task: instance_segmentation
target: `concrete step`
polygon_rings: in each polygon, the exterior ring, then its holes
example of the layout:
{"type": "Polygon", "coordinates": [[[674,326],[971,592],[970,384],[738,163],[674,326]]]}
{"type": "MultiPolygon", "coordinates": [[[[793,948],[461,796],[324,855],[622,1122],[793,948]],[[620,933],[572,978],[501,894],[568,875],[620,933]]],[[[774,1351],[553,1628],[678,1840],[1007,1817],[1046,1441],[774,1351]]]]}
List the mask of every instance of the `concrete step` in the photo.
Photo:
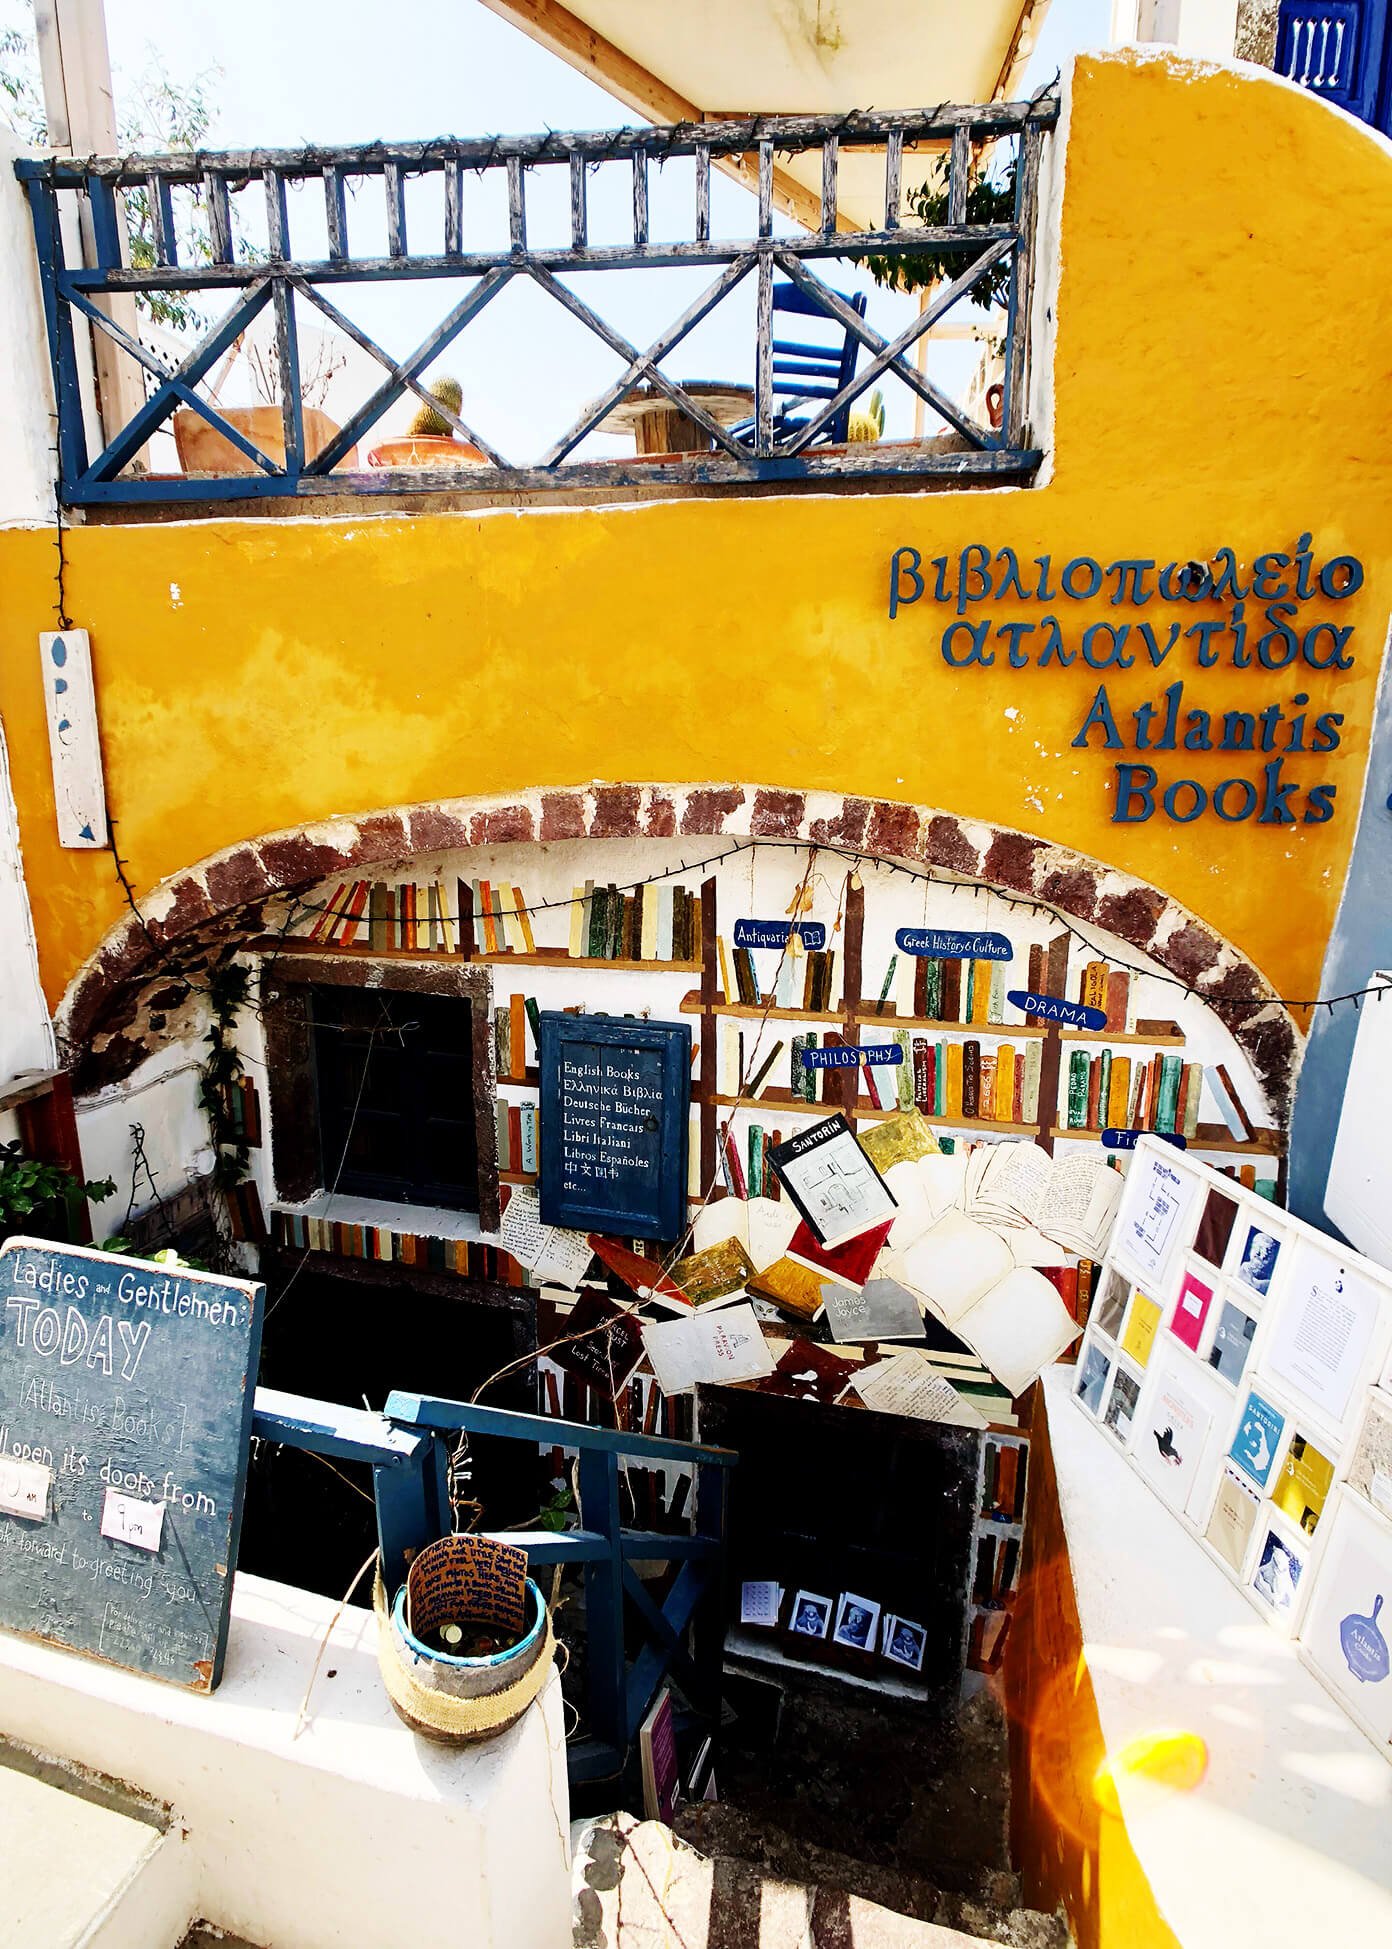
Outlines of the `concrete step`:
{"type": "Polygon", "coordinates": [[[983,1937],[974,1926],[987,1915],[963,1901],[960,1928],[911,1917],[838,1889],[794,1883],[764,1874],[745,1863],[727,1858],[711,1859],[688,1846],[663,1825],[617,1813],[583,1826],[574,1836],[574,1949],[668,1949],[676,1941],[686,1949],[976,1949],[983,1939],[1049,1949],[1065,1940],[1053,1919],[1018,1911],[1008,1918],[989,1917],[1000,1932],[983,1937]]]}
{"type": "Polygon", "coordinates": [[[17,1746],[0,1741],[0,1932],[0,1949],[174,1949],[188,1925],[187,1887],[179,1858],[180,1837],[169,1832],[168,1813],[114,1782],[96,1779],[17,1746]]]}

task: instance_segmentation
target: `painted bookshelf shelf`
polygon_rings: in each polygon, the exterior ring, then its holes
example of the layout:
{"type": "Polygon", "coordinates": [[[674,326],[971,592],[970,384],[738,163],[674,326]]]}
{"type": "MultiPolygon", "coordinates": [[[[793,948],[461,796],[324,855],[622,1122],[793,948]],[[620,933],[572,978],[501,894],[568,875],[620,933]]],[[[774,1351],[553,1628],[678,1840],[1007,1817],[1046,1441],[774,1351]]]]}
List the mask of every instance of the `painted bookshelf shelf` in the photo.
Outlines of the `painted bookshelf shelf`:
{"type": "Polygon", "coordinates": [[[285,952],[357,960],[405,961],[447,965],[506,965],[691,975],[701,973],[700,961],[651,961],[597,957],[572,957],[564,950],[502,951],[469,955],[426,948],[411,949],[332,944],[299,937],[263,936],[252,944],[257,951],[269,953],[285,952]]]}
{"type": "Polygon", "coordinates": [[[1132,1032],[1117,1032],[1104,1029],[1096,1031],[1072,1029],[1060,1029],[1060,1037],[1063,1041],[1096,1044],[1129,1044],[1157,1048],[1185,1048],[1188,1038],[1182,1034],[1139,1034],[1132,1032]]]}
{"type": "Polygon", "coordinates": [[[485,952],[468,957],[472,964],[551,967],[579,970],[600,969],[615,972],[640,972],[654,974],[701,974],[701,961],[651,960],[571,956],[563,949],[531,951],[485,952]]]}
{"type": "MultiPolygon", "coordinates": [[[[835,1114],[843,1107],[835,1101],[809,1102],[782,1088],[768,1088],[756,1098],[716,1095],[713,1100],[719,1106],[752,1110],[771,1107],[824,1119],[835,1114]]],[[[933,1126],[950,1130],[971,1129],[1006,1135],[1036,1135],[1038,1124],[943,1116],[925,1112],[925,1119],[933,1126]]],[[[857,1101],[853,1112],[858,1121],[878,1121],[896,1113],[897,1108],[880,1110],[857,1101]]]]}
{"type": "MultiPolygon", "coordinates": [[[[1234,1139],[1225,1129],[1217,1130],[1212,1126],[1201,1126],[1196,1135],[1188,1139],[1188,1147],[1197,1150],[1280,1159],[1285,1153],[1285,1145],[1275,1131],[1265,1131],[1254,1141],[1234,1139]]],[[[1055,1139],[1100,1142],[1101,1131],[1088,1129],[1059,1127],[1050,1132],[1055,1139]]]]}
{"type": "Polygon", "coordinates": [[[699,990],[693,990],[683,997],[678,1012],[696,1015],[708,1013],[736,1019],[801,1021],[839,1023],[844,1017],[844,1008],[834,1006],[822,1011],[798,1008],[790,1009],[727,1002],[719,994],[710,1004],[703,1000],[699,990]]]}
{"type": "Polygon", "coordinates": [[[538,1172],[522,1172],[498,1171],[498,1182],[514,1185],[532,1185],[538,1183],[538,1172]]]}

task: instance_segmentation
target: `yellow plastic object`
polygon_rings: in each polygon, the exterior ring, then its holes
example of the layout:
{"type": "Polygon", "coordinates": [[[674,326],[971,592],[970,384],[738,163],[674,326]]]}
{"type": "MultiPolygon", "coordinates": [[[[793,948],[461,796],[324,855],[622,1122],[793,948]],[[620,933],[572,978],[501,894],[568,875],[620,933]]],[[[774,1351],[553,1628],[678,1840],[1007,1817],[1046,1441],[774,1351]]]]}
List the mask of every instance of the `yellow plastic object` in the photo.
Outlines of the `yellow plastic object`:
{"type": "Polygon", "coordinates": [[[1093,1794],[1098,1807],[1104,1812],[1120,1816],[1119,1782],[1124,1778],[1143,1779],[1176,1792],[1190,1792],[1201,1783],[1207,1770],[1208,1748],[1203,1738],[1192,1732],[1166,1730],[1142,1734],[1102,1761],[1093,1777],[1093,1794]]]}

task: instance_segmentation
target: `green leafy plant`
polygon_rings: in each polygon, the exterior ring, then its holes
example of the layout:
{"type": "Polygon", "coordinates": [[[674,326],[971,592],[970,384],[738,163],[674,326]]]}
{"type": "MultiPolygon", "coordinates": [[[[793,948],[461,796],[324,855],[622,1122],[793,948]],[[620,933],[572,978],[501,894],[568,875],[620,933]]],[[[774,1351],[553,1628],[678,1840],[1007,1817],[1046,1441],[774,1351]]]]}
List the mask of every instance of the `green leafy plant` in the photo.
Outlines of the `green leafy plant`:
{"type": "Polygon", "coordinates": [[[27,1158],[18,1139],[0,1146],[0,1235],[6,1236],[32,1222],[47,1226],[59,1221],[70,1238],[77,1207],[83,1199],[99,1202],[113,1195],[116,1187],[113,1180],[82,1182],[64,1167],[27,1158]]]}
{"type": "Polygon", "coordinates": [[[249,998],[251,970],[230,953],[209,969],[206,992],[213,1020],[205,1039],[210,1052],[200,1069],[199,1101],[209,1119],[216,1157],[211,1179],[216,1189],[226,1192],[245,1179],[249,1170],[249,1147],[237,1136],[230,1109],[232,1089],[245,1077],[242,1060],[236,1045],[236,1017],[249,998]]]}
{"type": "MultiPolygon", "coordinates": [[[[421,404],[409,425],[409,434],[416,437],[453,437],[455,430],[450,421],[432,407],[421,404]]],[[[457,416],[462,406],[462,386],[458,380],[443,374],[428,385],[427,391],[449,411],[457,416]]]]}
{"type": "MultiPolygon", "coordinates": [[[[955,280],[991,246],[987,240],[978,247],[917,249],[901,255],[868,254],[853,261],[863,262],[878,285],[891,290],[912,291],[955,280]]],[[[969,183],[966,198],[966,220],[969,225],[1003,225],[1015,220],[1016,166],[1013,156],[997,176],[979,174],[969,183]]],[[[947,227],[949,219],[950,166],[945,158],[921,187],[907,194],[907,208],[924,228],[947,227]]],[[[1008,256],[996,261],[972,292],[973,300],[984,307],[1004,302],[1010,285],[1011,260],[1008,256]]],[[[906,240],[912,237],[912,226],[904,226],[906,240]]]]}

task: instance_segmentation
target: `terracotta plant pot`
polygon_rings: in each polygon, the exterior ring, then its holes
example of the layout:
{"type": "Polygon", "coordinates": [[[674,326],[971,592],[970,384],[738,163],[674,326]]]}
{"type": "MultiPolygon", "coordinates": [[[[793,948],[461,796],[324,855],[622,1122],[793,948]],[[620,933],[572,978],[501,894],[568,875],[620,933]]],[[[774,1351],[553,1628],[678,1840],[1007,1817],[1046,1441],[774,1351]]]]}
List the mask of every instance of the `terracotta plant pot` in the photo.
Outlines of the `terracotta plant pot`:
{"type": "Polygon", "coordinates": [[[485,455],[474,445],[451,436],[410,435],[384,441],[367,452],[367,463],[370,468],[384,470],[426,470],[487,464],[485,455]]]}
{"type": "MultiPolygon", "coordinates": [[[[179,408],[173,416],[173,431],[179,463],[185,475],[253,475],[263,471],[193,408],[179,408]]],[[[277,464],[283,465],[285,454],[282,410],[279,404],[247,407],[217,407],[218,414],[277,464]]],[[[303,434],[307,460],[323,449],[341,428],[319,408],[303,408],[303,434]]],[[[333,471],[353,471],[358,467],[357,450],[352,448],[333,471]]]]}

